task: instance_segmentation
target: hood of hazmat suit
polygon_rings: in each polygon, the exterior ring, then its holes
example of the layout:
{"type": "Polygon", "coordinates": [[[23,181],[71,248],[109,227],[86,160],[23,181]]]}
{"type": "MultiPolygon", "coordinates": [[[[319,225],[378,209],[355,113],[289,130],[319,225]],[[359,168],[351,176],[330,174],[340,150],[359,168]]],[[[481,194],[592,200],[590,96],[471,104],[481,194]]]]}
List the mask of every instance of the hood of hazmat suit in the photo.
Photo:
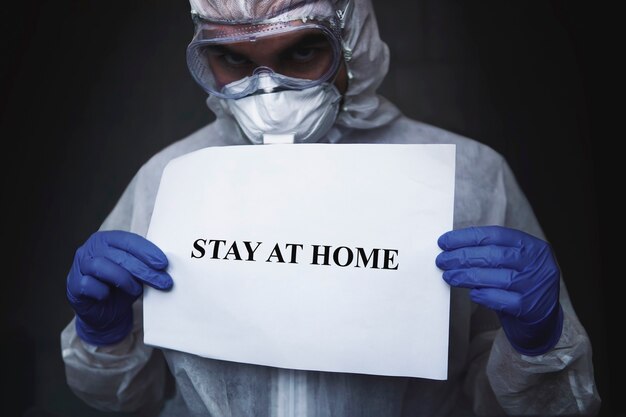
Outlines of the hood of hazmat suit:
{"type": "MultiPolygon", "coordinates": [[[[388,101],[376,93],[388,70],[389,62],[389,50],[387,45],[381,40],[373,10],[370,4],[363,4],[350,1],[249,1],[231,2],[190,0],[193,14],[203,20],[217,24],[224,23],[243,25],[266,25],[302,20],[323,22],[334,21],[343,27],[340,34],[341,52],[349,80],[347,90],[343,95],[341,105],[334,124],[323,138],[318,138],[323,142],[337,142],[349,128],[370,129],[383,126],[399,116],[399,110],[388,101]]],[[[233,113],[229,108],[229,100],[210,94],[206,103],[218,117],[227,117],[233,113]]]]}

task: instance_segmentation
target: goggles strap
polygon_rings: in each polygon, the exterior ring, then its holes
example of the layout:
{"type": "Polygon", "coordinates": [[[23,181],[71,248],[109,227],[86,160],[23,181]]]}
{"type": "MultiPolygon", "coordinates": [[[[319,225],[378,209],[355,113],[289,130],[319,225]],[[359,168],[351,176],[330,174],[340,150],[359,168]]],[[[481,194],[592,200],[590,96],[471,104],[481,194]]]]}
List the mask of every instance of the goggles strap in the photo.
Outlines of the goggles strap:
{"type": "Polygon", "coordinates": [[[353,5],[352,0],[344,0],[340,2],[341,6],[337,8],[336,13],[340,23],[340,28],[343,29],[345,28],[345,24],[347,19],[351,14],[353,5]]]}

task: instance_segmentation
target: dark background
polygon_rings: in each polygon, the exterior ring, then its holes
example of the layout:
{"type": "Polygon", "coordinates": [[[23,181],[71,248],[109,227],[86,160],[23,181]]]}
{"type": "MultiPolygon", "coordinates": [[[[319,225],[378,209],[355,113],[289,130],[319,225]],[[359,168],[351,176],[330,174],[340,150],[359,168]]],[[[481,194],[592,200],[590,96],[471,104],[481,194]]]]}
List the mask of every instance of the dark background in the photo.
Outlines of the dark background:
{"type": "MultiPolygon", "coordinates": [[[[0,111],[2,146],[2,221],[4,270],[2,292],[2,373],[5,384],[2,416],[20,416],[28,408],[68,416],[100,416],[75,398],[65,383],[58,335],[73,315],[65,299],[65,279],[75,249],[96,230],[140,165],[166,145],[190,133],[214,119],[204,104],[204,93],[192,82],[183,57],[192,32],[188,1],[45,1],[10,3],[3,7],[0,111]]],[[[624,367],[615,329],[622,328],[617,288],[610,288],[605,260],[608,194],[600,192],[612,139],[622,140],[604,124],[608,111],[604,103],[612,85],[608,77],[614,55],[608,30],[608,17],[615,12],[575,1],[529,1],[375,0],[381,34],[391,49],[391,70],[380,90],[407,115],[484,142],[503,154],[514,170],[556,252],[575,307],[593,342],[597,386],[603,399],[602,416],[626,415],[621,387],[624,367]]]]}

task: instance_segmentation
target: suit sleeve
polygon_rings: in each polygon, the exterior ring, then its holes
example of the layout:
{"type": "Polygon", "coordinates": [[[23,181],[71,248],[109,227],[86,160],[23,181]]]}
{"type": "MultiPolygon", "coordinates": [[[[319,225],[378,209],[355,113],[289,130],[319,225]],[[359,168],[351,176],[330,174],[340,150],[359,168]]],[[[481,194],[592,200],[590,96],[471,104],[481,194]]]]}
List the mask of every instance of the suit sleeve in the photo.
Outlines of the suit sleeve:
{"type": "MultiPolygon", "coordinates": [[[[61,332],[61,346],[67,384],[71,390],[86,403],[97,409],[107,411],[138,411],[152,413],[160,407],[164,396],[165,384],[168,373],[164,357],[160,351],[147,346],[143,342],[142,317],[142,306],[140,298],[133,306],[134,316],[134,328],[130,335],[120,343],[112,346],[99,347],[90,345],[82,341],[76,334],[74,318],[61,332]]],[[[130,183],[113,209],[102,225],[101,230],[127,230],[145,234],[145,230],[137,230],[137,208],[135,203],[141,182],[136,176],[130,183]]],[[[140,224],[148,224],[145,220],[140,224]]]]}
{"type": "MultiPolygon", "coordinates": [[[[503,331],[484,324],[494,319],[472,318],[473,332],[470,351],[474,359],[470,366],[469,377],[464,389],[472,399],[474,411],[480,415],[531,415],[572,415],[594,416],[598,413],[601,401],[595,385],[591,341],[577,317],[569,297],[563,276],[561,276],[560,299],[564,314],[564,324],[561,336],[557,344],[551,351],[539,356],[527,356],[519,353],[509,343],[503,331]],[[481,325],[486,330],[480,331],[481,325]]],[[[508,165],[503,160],[498,186],[507,198],[503,225],[524,231],[546,240],[537,220],[528,202],[508,165]]]]}

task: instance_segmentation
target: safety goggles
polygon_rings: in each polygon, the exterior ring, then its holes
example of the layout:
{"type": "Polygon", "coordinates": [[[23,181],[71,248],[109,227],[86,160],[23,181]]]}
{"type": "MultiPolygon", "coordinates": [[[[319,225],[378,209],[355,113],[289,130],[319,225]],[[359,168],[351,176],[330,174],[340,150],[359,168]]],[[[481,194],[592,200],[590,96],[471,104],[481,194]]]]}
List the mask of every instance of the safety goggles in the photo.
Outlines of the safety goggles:
{"type": "Polygon", "coordinates": [[[187,63],[191,73],[198,84],[208,93],[222,98],[235,99],[250,95],[271,92],[283,89],[305,89],[326,82],[332,82],[341,64],[342,53],[339,23],[331,19],[327,21],[318,21],[303,19],[284,22],[249,24],[229,24],[209,22],[196,15],[194,21],[196,29],[194,37],[187,49],[187,63]]]}

